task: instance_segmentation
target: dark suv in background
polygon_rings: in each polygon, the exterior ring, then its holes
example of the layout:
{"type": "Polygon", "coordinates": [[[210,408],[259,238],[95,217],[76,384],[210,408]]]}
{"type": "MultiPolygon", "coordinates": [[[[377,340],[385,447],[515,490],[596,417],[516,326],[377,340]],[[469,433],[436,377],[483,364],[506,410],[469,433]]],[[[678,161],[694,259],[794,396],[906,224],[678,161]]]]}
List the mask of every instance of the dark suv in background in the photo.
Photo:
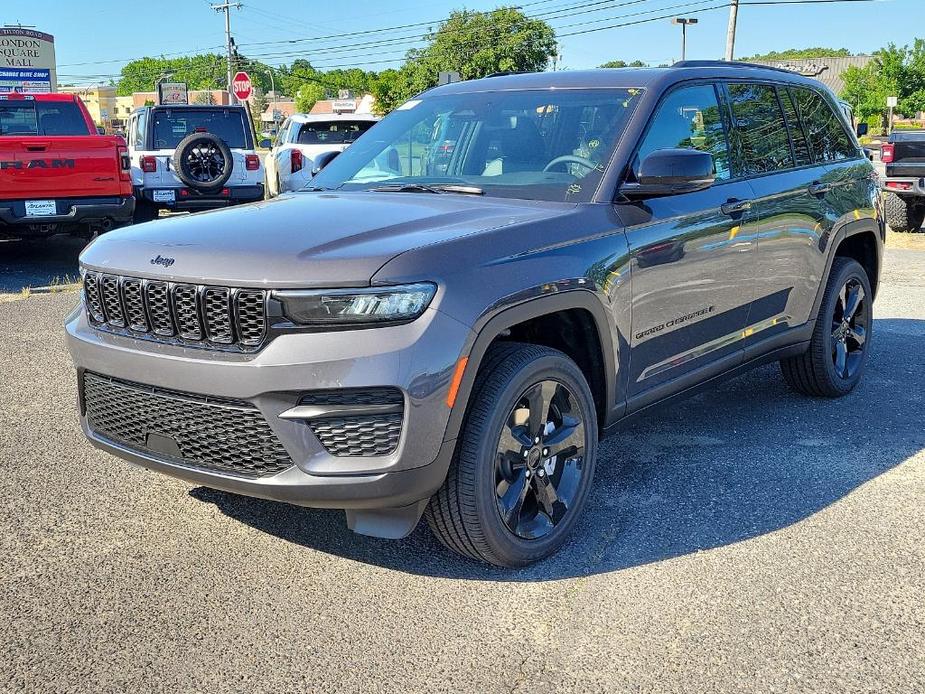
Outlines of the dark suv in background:
{"type": "Polygon", "coordinates": [[[868,358],[884,234],[876,175],[830,93],[818,83],[788,72],[744,64],[685,62],[668,69],[567,72],[502,76],[440,87],[409,101],[364,134],[313,179],[310,191],[251,206],[122,230],[96,240],[81,256],[85,304],[67,320],[68,343],[78,371],[81,422],[93,444],[141,465],[210,487],[303,505],[346,509],[348,526],[361,533],[397,538],[411,532],[423,514],[444,544],[463,555],[505,566],[523,565],[553,553],[575,525],[593,482],[599,437],[613,432],[623,419],[710,382],[775,359],[795,390],[823,398],[846,395],[858,384],[868,358]]]}

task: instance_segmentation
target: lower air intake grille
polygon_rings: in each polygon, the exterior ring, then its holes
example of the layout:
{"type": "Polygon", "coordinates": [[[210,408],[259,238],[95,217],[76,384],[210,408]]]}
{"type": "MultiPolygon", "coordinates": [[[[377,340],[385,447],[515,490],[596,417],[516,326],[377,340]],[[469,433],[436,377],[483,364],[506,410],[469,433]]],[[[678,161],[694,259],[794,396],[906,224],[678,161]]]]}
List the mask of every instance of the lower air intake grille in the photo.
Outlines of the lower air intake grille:
{"type": "Polygon", "coordinates": [[[88,424],[93,431],[120,444],[171,462],[202,469],[254,478],[276,474],[292,466],[290,457],[259,411],[249,403],[159,389],[144,385],[108,378],[86,371],[83,379],[84,399],[88,424]]]}
{"type": "Polygon", "coordinates": [[[315,435],[330,454],[337,456],[381,456],[393,453],[399,444],[402,428],[404,399],[401,390],[389,387],[317,391],[303,395],[299,405],[337,410],[337,414],[326,414],[310,420],[309,425],[315,435]]]}

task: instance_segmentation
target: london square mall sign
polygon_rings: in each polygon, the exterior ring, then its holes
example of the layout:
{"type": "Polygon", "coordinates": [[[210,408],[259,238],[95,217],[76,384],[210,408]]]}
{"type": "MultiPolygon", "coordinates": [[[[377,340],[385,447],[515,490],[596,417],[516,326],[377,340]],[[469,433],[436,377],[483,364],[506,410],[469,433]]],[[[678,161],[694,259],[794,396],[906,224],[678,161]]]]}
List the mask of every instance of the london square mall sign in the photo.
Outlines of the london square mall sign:
{"type": "Polygon", "coordinates": [[[56,90],[56,66],[54,44],[54,37],[48,34],[28,29],[4,27],[0,29],[0,93],[16,92],[49,92],[56,90]]]}

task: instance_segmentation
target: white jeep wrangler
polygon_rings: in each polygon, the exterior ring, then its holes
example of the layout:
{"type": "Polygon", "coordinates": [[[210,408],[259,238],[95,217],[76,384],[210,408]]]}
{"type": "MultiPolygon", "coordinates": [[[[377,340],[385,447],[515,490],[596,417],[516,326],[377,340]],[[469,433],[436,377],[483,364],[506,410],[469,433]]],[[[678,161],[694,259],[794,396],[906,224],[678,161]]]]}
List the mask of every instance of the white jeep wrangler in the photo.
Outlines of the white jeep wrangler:
{"type": "Polygon", "coordinates": [[[226,105],[159,105],[143,107],[133,112],[128,123],[127,136],[134,192],[136,203],[134,219],[136,223],[155,219],[161,210],[203,210],[264,199],[264,174],[262,162],[254,147],[254,138],[249,115],[245,107],[226,105]]]}

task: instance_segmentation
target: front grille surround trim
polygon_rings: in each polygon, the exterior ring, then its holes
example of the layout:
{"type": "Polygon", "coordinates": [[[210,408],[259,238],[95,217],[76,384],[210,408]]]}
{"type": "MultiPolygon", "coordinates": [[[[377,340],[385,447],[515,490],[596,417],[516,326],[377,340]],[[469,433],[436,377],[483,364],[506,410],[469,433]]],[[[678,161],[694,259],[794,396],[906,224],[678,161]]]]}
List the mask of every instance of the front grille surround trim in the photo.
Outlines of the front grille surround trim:
{"type": "Polygon", "coordinates": [[[158,342],[221,351],[256,352],[266,343],[268,330],[268,294],[266,290],[173,282],[115,275],[85,270],[83,280],[85,305],[90,324],[98,330],[158,342]],[[126,286],[129,290],[130,297],[126,297],[126,286]]]}

